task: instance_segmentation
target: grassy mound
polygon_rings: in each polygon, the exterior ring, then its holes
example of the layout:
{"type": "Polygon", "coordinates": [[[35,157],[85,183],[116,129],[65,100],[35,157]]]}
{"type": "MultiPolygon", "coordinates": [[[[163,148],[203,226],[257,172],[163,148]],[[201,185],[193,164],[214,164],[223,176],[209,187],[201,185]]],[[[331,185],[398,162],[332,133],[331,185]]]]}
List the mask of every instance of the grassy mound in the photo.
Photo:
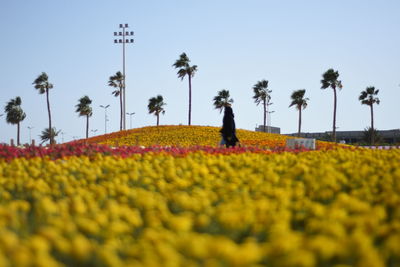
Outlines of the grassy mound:
{"type": "MultiPolygon", "coordinates": [[[[172,126],[151,126],[122,131],[112,133],[99,136],[92,137],[86,140],[79,140],[82,142],[105,144],[113,146],[177,146],[181,147],[204,146],[210,146],[214,147],[219,145],[220,139],[220,127],[202,126],[172,126]]],[[[292,137],[276,134],[237,129],[237,136],[242,146],[253,146],[271,148],[284,147],[287,139],[292,137]]],[[[331,143],[318,141],[317,146],[321,148],[332,145],[331,143]]]]}

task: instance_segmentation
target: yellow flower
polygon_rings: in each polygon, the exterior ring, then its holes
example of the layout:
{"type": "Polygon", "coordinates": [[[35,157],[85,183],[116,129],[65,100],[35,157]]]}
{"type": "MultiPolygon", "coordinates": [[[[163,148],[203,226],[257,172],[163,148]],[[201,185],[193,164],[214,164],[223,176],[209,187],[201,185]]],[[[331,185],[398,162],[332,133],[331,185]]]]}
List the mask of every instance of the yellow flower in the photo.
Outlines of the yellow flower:
{"type": "Polygon", "coordinates": [[[89,258],[91,253],[93,249],[93,247],[91,243],[87,238],[82,235],[77,234],[76,236],[72,237],[71,244],[71,252],[72,256],[79,260],[83,260],[89,258]]]}

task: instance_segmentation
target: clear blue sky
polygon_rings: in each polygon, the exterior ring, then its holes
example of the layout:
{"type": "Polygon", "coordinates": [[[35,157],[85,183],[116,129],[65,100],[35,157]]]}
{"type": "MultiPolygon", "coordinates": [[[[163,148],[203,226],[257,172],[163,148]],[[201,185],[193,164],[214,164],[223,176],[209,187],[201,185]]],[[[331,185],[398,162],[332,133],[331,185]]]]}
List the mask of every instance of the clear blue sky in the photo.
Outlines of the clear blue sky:
{"type": "MultiPolygon", "coordinates": [[[[91,130],[98,129],[97,134],[104,133],[104,111],[98,105],[110,104],[108,130],[116,132],[119,128],[119,100],[111,95],[112,89],[106,85],[109,77],[122,69],[122,47],[113,43],[113,33],[120,23],[128,23],[135,36],[135,44],[127,46],[127,111],[136,113],[132,118],[132,128],[156,124],[156,117],[147,113],[148,98],[161,94],[167,104],[165,114],[160,119],[161,124],[187,124],[188,94],[187,79],[180,82],[172,65],[182,52],[186,52],[192,63],[198,65],[198,71],[193,79],[192,125],[221,126],[222,116],[212,105],[212,99],[221,88],[229,90],[234,101],[233,107],[238,128],[253,130],[263,119],[262,107],[254,104],[252,87],[258,80],[267,79],[272,90],[272,125],[280,127],[283,134],[296,132],[298,114],[294,107],[288,108],[292,91],[304,88],[310,100],[308,108],[303,112],[302,130],[306,132],[330,131],[332,127],[333,90],[320,90],[321,74],[331,67],[338,71],[344,87],[338,94],[337,130],[361,130],[370,125],[369,107],[359,104],[358,96],[368,85],[380,89],[381,105],[375,107],[375,126],[379,129],[396,129],[400,128],[400,8],[400,0],[287,1],[251,0],[247,1],[219,0],[186,1],[180,0],[159,1],[117,0],[34,0],[0,0],[0,78],[0,113],[3,113],[6,102],[19,95],[22,99],[22,107],[28,116],[22,123],[21,142],[29,142],[28,126],[33,126],[31,137],[37,139],[40,133],[48,124],[45,95],[39,95],[32,85],[33,80],[44,70],[55,87],[50,92],[53,125],[64,132],[64,142],[85,135],[85,119],[74,112],[79,97],[87,95],[93,100],[93,116],[90,121],[91,130]]],[[[0,118],[0,142],[7,142],[16,136],[16,126],[7,124],[4,116],[0,118]]]]}

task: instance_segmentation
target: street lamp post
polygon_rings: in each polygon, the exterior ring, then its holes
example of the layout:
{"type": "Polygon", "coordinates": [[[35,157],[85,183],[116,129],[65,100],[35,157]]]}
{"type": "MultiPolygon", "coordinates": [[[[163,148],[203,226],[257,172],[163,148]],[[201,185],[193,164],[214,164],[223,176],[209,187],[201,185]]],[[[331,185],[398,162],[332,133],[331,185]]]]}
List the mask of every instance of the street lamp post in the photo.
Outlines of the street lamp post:
{"type": "MultiPolygon", "coordinates": [[[[121,39],[114,39],[114,43],[118,44],[121,43],[123,48],[123,76],[124,78],[122,92],[122,99],[123,105],[122,110],[123,114],[127,113],[126,112],[126,85],[125,64],[125,44],[134,42],[134,39],[129,39],[125,37],[129,36],[133,36],[135,32],[125,30],[129,27],[128,24],[119,24],[119,28],[122,29],[122,32],[114,32],[114,36],[117,36],[121,39]]],[[[126,130],[126,117],[124,116],[123,119],[123,129],[126,130]]]]}
{"type": "Polygon", "coordinates": [[[270,113],[273,113],[269,111],[269,106],[273,104],[273,103],[268,101],[270,101],[270,97],[269,99],[268,97],[266,110],[267,114],[267,132],[270,133],[270,129],[271,125],[270,120],[270,113]]]}
{"type": "Polygon", "coordinates": [[[136,113],[134,112],[130,113],[125,113],[130,116],[130,129],[132,129],[132,115],[133,115],[136,113]]]}
{"type": "Polygon", "coordinates": [[[61,130],[62,142],[63,144],[64,142],[64,136],[66,133],[62,131],[61,130]]]}
{"type": "Polygon", "coordinates": [[[107,120],[108,122],[107,113],[107,109],[110,105],[109,104],[105,106],[101,105],[99,106],[102,108],[104,108],[105,114],[105,135],[107,132],[107,120]]]}
{"type": "Polygon", "coordinates": [[[31,135],[31,130],[35,127],[31,126],[26,127],[29,129],[29,144],[33,143],[32,142],[31,135]]]}
{"type": "Polygon", "coordinates": [[[276,111],[268,111],[268,118],[269,116],[268,120],[269,120],[268,132],[271,133],[272,121],[271,117],[271,113],[273,113],[276,111]]]}

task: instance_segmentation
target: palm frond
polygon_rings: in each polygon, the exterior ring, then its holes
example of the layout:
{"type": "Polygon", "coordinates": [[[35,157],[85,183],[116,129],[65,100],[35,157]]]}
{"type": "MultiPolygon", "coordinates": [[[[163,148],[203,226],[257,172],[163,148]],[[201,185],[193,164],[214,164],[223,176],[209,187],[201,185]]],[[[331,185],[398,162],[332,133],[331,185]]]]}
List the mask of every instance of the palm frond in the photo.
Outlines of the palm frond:
{"type": "Polygon", "coordinates": [[[342,87],[342,83],[339,79],[338,81],[339,75],[338,71],[334,71],[333,69],[329,69],[324,73],[322,74],[323,78],[321,81],[321,89],[326,89],[330,87],[330,88],[334,89],[339,88],[340,90],[343,86],[342,87]]]}
{"type": "Polygon", "coordinates": [[[42,72],[34,81],[32,84],[34,84],[34,88],[39,90],[39,93],[42,94],[49,90],[53,88],[53,84],[49,83],[48,79],[48,75],[44,72],[42,72]]]}
{"type": "Polygon", "coordinates": [[[215,109],[219,109],[221,113],[224,107],[233,103],[234,101],[230,96],[229,90],[224,89],[220,91],[219,91],[215,97],[213,99],[213,104],[215,108],[215,109]]]}
{"type": "Polygon", "coordinates": [[[52,138],[54,139],[61,131],[62,130],[57,131],[55,127],[52,127],[51,131],[50,132],[49,128],[45,128],[42,132],[43,133],[39,136],[42,141],[41,144],[42,144],[47,141],[50,141],[51,137],[52,138]]]}
{"type": "Polygon", "coordinates": [[[163,107],[167,104],[163,101],[163,97],[160,95],[155,96],[157,97],[153,97],[149,99],[148,107],[149,113],[150,114],[155,113],[153,114],[157,115],[161,113],[164,114],[165,112],[164,108],[163,107]]]}
{"type": "Polygon", "coordinates": [[[189,64],[190,61],[187,55],[185,54],[187,53],[182,53],[179,58],[172,66],[176,68],[186,68],[189,64]]]}
{"type": "Polygon", "coordinates": [[[258,105],[262,102],[270,102],[268,101],[272,98],[271,97],[269,94],[273,91],[268,89],[268,83],[270,83],[266,80],[260,80],[262,81],[258,81],[253,87],[253,93],[254,91],[253,99],[254,99],[256,104],[258,105]]]}
{"type": "Polygon", "coordinates": [[[304,109],[306,108],[308,103],[306,102],[310,99],[304,97],[306,90],[304,89],[294,90],[291,96],[291,100],[292,100],[289,106],[289,107],[296,106],[296,107],[298,110],[302,108],[304,109]]]}
{"type": "Polygon", "coordinates": [[[14,99],[10,99],[10,100],[6,105],[4,109],[4,110],[6,114],[6,119],[7,123],[14,124],[16,124],[24,120],[26,116],[21,107],[22,101],[20,97],[18,96],[14,99]]]}
{"type": "Polygon", "coordinates": [[[179,69],[177,73],[179,79],[180,77],[182,81],[187,74],[188,74],[187,69],[183,68],[181,69],[179,69]]]}
{"type": "Polygon", "coordinates": [[[371,86],[369,87],[368,87],[363,91],[361,92],[359,97],[359,101],[361,101],[361,104],[372,106],[374,103],[379,104],[380,104],[380,100],[378,97],[374,97],[379,94],[379,89],[375,89],[375,87],[371,86]]]}
{"type": "Polygon", "coordinates": [[[92,102],[92,101],[88,96],[84,96],[78,100],[78,104],[76,106],[76,112],[79,113],[79,116],[92,116],[92,109],[90,106],[90,105],[92,102]]]}

